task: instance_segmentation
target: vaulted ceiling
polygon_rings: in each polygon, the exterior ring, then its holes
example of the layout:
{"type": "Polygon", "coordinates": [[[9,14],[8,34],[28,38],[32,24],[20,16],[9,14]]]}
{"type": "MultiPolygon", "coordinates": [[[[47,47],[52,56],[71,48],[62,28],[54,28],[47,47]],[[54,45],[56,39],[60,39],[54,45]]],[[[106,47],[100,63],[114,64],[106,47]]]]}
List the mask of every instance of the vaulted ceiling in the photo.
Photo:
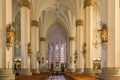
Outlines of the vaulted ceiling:
{"type": "Polygon", "coordinates": [[[31,19],[40,21],[40,28],[41,26],[40,31],[41,29],[40,33],[41,31],[40,35],[42,36],[46,36],[45,35],[49,27],[53,24],[57,22],[60,23],[67,28],[68,31],[72,33],[73,34],[69,34],[69,35],[73,35],[75,34],[74,29],[75,31],[75,21],[78,17],[79,19],[82,17],[79,17],[83,14],[80,14],[80,12],[82,8],[82,1],[84,0],[36,0],[36,2],[33,0],[31,2],[32,5],[30,6],[32,7],[31,14],[31,16],[32,14],[31,19]]]}
{"type": "Polygon", "coordinates": [[[83,0],[38,0],[34,1],[36,0],[31,0],[31,9],[32,11],[31,12],[32,16],[33,14],[32,19],[39,20],[40,15],[41,15],[43,10],[56,10],[56,8],[61,10],[61,12],[68,11],[66,10],[71,10],[71,12],[73,12],[76,17],[79,17],[81,9],[83,5],[82,2],[83,4],[83,0]]]}
{"type": "MultiPolygon", "coordinates": [[[[59,23],[67,29],[65,30],[68,30],[69,35],[74,36],[75,34],[75,21],[79,19],[84,19],[84,11],[83,4],[84,0],[30,0],[30,8],[31,16],[31,20],[35,20],[39,21],[40,31],[40,36],[46,36],[46,34],[49,28],[52,24],[59,23]]],[[[19,11],[20,13],[20,0],[13,0],[13,13],[14,17],[19,11]]],[[[97,3],[95,5],[97,6],[100,12],[100,16],[102,14],[101,11],[101,5],[100,7],[102,0],[93,0],[97,3]]],[[[15,20],[15,17],[12,18],[15,20]]],[[[20,21],[19,19],[18,21],[20,21]]]]}

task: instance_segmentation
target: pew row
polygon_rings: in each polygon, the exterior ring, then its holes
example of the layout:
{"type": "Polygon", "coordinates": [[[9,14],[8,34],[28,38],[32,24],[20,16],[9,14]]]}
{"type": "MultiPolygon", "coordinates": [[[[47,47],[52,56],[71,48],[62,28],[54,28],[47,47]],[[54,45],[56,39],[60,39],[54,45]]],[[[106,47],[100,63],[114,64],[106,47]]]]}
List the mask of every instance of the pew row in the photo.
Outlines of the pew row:
{"type": "Polygon", "coordinates": [[[21,76],[19,75],[15,76],[15,80],[47,80],[47,79],[50,75],[50,73],[41,73],[39,74],[35,74],[28,76],[21,76]]]}
{"type": "Polygon", "coordinates": [[[91,76],[93,77],[85,75],[76,73],[72,73],[68,72],[66,73],[64,73],[65,78],[68,80],[99,80],[99,78],[95,76],[91,76]]]}

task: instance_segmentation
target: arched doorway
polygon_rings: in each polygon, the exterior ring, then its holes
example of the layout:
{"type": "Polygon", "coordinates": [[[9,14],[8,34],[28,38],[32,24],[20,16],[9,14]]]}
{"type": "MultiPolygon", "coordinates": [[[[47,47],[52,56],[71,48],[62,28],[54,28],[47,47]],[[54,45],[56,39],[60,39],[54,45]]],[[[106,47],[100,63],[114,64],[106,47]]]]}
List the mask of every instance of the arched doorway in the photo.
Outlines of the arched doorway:
{"type": "Polygon", "coordinates": [[[67,43],[68,45],[68,36],[66,31],[62,25],[58,24],[56,24],[52,25],[48,30],[47,35],[47,45],[46,43],[47,47],[47,65],[51,72],[64,72],[67,67],[67,56],[68,56],[67,54],[68,50],[67,45],[68,47],[67,43]]]}

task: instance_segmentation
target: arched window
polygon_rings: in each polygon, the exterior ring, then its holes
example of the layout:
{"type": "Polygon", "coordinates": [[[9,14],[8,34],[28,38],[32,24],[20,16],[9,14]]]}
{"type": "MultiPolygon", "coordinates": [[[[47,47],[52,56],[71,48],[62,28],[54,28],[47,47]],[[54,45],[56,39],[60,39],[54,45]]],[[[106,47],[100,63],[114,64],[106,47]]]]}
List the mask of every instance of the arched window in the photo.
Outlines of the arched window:
{"type": "Polygon", "coordinates": [[[64,52],[65,48],[64,50],[64,44],[61,45],[61,51],[60,49],[61,53],[61,63],[64,63],[65,61],[65,59],[64,56],[65,58],[64,54],[65,50],[64,52]]]}

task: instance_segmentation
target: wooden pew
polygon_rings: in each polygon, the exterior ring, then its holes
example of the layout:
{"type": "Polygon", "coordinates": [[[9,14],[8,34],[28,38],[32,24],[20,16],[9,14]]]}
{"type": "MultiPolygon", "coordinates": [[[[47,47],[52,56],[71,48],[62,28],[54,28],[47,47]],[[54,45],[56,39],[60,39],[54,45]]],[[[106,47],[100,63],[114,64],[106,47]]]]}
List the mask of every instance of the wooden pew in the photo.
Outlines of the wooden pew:
{"type": "Polygon", "coordinates": [[[100,80],[95,77],[88,76],[80,74],[74,73],[69,73],[71,72],[67,73],[64,74],[67,79],[70,80],[100,80]]]}
{"type": "Polygon", "coordinates": [[[28,76],[21,76],[17,75],[15,78],[15,80],[46,80],[48,78],[50,74],[48,73],[41,73],[39,74],[35,74],[28,76]]]}

